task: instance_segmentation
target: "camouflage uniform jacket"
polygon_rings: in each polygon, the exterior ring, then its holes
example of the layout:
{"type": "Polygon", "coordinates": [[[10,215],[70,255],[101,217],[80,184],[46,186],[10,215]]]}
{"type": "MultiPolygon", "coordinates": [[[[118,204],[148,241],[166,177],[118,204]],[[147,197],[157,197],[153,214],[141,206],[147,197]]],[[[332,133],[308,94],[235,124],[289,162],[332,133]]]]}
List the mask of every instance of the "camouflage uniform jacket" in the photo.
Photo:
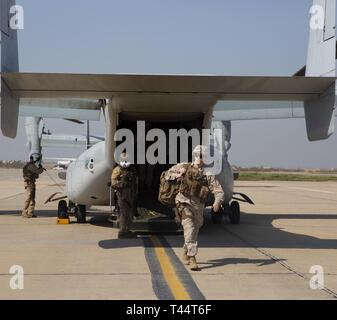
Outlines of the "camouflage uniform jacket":
{"type": "MultiPolygon", "coordinates": [[[[219,181],[214,175],[210,175],[206,174],[202,168],[198,169],[205,175],[210,192],[214,195],[216,203],[222,203],[224,200],[224,192],[222,187],[219,181]]],[[[205,204],[201,202],[199,198],[193,197],[187,197],[180,192],[176,197],[176,203],[187,204],[196,208],[203,209],[205,206],[205,204]]],[[[167,173],[167,179],[177,179],[182,177],[186,172],[188,164],[186,163],[181,163],[171,168],[167,173]]]]}
{"type": "Polygon", "coordinates": [[[111,185],[113,189],[117,192],[117,196],[121,199],[127,200],[130,204],[134,203],[137,196],[138,182],[137,173],[135,169],[131,167],[129,168],[122,168],[118,166],[113,169],[111,179],[111,185]]]}
{"type": "Polygon", "coordinates": [[[23,177],[25,182],[29,184],[35,184],[36,179],[38,179],[40,174],[43,172],[43,168],[42,166],[38,167],[36,167],[34,163],[30,162],[29,162],[24,166],[23,171],[23,177]]]}

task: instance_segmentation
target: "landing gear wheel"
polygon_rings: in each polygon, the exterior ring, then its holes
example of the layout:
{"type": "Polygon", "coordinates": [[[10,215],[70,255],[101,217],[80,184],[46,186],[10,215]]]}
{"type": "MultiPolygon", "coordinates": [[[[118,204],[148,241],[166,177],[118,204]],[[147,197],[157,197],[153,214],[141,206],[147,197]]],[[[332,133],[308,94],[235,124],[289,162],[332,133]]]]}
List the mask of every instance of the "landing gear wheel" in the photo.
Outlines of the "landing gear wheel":
{"type": "Polygon", "coordinates": [[[216,213],[212,210],[211,213],[212,223],[215,224],[221,224],[222,222],[223,215],[223,211],[221,209],[220,211],[216,213]]]}
{"type": "Polygon", "coordinates": [[[86,223],[86,206],[84,205],[78,205],[78,210],[76,214],[77,222],[78,223],[82,224],[86,223]]]}
{"type": "Polygon", "coordinates": [[[229,215],[230,223],[236,225],[240,224],[240,205],[237,201],[233,201],[231,204],[231,210],[229,215]]]}
{"type": "Polygon", "coordinates": [[[77,207],[73,202],[69,201],[68,206],[68,214],[71,216],[76,216],[77,212],[78,212],[78,208],[77,207]]]}
{"type": "Polygon", "coordinates": [[[63,219],[69,218],[68,217],[68,211],[67,202],[65,200],[61,200],[60,202],[59,200],[58,207],[58,213],[57,211],[58,218],[63,219]]]}

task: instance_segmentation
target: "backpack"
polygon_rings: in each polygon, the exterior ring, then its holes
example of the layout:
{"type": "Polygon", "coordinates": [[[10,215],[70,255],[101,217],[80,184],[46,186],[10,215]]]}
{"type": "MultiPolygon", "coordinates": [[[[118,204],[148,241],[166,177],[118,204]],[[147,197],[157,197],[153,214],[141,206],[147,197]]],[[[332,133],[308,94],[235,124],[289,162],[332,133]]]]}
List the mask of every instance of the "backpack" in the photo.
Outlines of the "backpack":
{"type": "Polygon", "coordinates": [[[158,200],[164,205],[171,206],[175,206],[175,199],[178,193],[179,193],[180,185],[180,179],[166,179],[166,177],[167,171],[164,171],[161,175],[160,180],[160,184],[158,200]]]}

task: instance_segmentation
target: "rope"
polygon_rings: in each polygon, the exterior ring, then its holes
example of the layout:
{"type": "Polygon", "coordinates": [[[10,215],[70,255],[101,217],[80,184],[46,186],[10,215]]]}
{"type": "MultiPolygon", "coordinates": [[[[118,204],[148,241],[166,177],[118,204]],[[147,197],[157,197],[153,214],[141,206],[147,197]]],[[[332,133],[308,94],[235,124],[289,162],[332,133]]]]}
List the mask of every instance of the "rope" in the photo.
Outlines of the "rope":
{"type": "Polygon", "coordinates": [[[65,189],[49,174],[47,170],[45,172],[50,179],[59,187],[62,192],[66,193],[65,189]]]}

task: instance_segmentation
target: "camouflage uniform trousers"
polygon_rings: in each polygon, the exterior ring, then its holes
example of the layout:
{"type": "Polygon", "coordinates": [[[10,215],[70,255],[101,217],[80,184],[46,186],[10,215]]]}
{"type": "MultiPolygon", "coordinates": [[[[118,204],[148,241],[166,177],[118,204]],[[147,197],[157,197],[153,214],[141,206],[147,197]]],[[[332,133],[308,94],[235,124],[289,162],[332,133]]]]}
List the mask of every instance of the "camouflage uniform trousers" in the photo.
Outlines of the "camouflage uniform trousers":
{"type": "Polygon", "coordinates": [[[127,200],[122,198],[118,198],[119,214],[118,212],[119,224],[119,233],[121,234],[125,234],[125,233],[130,231],[131,227],[133,221],[134,209],[127,200]]]}
{"type": "Polygon", "coordinates": [[[185,204],[180,204],[178,208],[181,218],[181,223],[183,227],[184,233],[184,249],[187,253],[188,256],[193,257],[197,256],[198,250],[198,237],[200,228],[203,226],[204,220],[204,208],[201,206],[193,206],[185,204]]]}
{"type": "Polygon", "coordinates": [[[32,216],[34,211],[36,202],[35,203],[36,189],[35,183],[25,181],[24,187],[25,185],[25,191],[26,199],[24,207],[22,213],[23,216],[30,217],[32,216]]]}

